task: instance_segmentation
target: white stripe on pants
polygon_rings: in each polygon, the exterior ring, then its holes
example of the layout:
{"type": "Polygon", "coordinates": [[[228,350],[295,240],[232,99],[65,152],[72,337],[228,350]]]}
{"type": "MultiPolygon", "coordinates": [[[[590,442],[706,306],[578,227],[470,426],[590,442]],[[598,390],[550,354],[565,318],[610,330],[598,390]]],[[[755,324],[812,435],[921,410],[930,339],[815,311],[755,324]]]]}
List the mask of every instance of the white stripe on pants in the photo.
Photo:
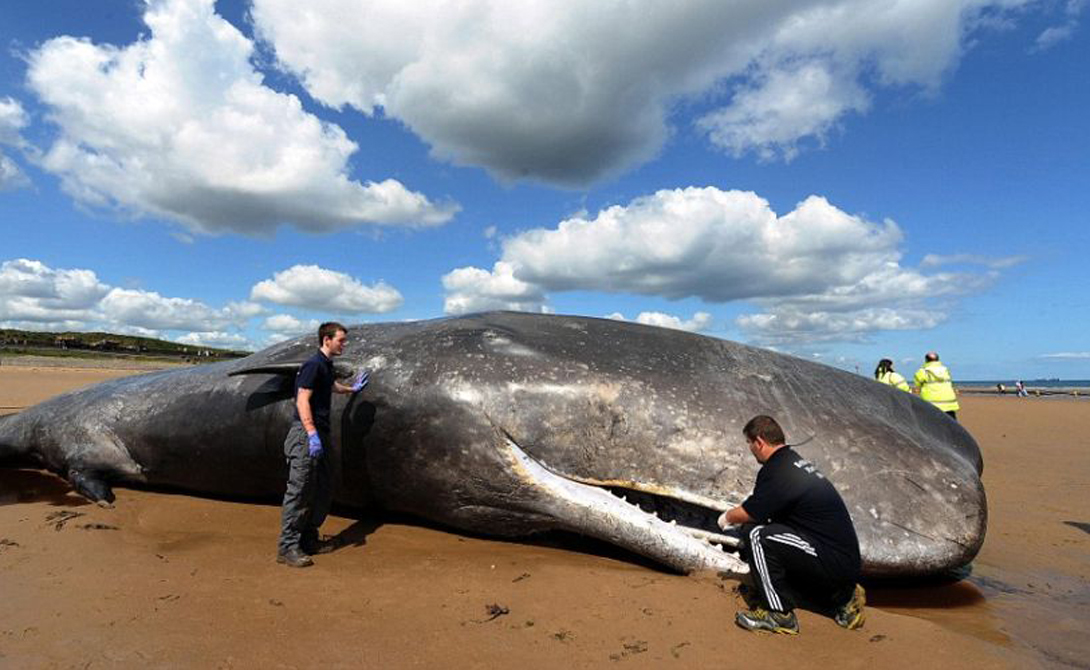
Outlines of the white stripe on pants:
{"type": "Polygon", "coordinates": [[[764,551],[760,542],[759,533],[765,526],[757,526],[751,530],[749,535],[750,547],[754,560],[754,567],[760,577],[770,608],[777,611],[782,611],[782,604],[777,593],[773,588],[764,555],[764,551]]]}

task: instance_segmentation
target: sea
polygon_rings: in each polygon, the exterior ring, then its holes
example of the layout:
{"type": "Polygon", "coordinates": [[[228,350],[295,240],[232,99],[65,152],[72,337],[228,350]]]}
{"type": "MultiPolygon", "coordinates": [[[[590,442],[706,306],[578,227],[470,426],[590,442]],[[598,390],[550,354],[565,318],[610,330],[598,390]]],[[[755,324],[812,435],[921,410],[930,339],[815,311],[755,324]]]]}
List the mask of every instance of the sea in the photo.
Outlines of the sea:
{"type": "MultiPolygon", "coordinates": [[[[1085,389],[1090,390],[1090,380],[1065,380],[1055,378],[1051,379],[1022,379],[1027,389],[1037,388],[1044,389],[1085,389]]],[[[1000,380],[955,380],[955,386],[991,387],[992,388],[1001,383],[1009,389],[1013,389],[1017,379],[1002,379],[1000,380]]]]}
{"type": "MultiPolygon", "coordinates": [[[[1053,378],[1051,379],[1023,379],[1028,394],[1036,396],[1069,396],[1090,398],[1090,380],[1066,380],[1053,378]]],[[[1016,394],[1015,384],[1017,380],[1004,379],[1002,380],[977,380],[961,381],[955,380],[955,386],[961,391],[971,393],[998,393],[997,384],[1003,384],[1005,388],[1004,394],[1016,394]]]]}

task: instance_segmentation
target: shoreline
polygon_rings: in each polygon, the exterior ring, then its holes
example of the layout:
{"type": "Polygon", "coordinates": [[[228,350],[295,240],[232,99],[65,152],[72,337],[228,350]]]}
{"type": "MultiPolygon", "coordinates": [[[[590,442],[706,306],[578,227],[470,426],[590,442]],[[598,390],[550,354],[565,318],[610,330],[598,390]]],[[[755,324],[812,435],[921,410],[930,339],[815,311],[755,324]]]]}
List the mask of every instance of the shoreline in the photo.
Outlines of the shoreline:
{"type": "MultiPolygon", "coordinates": [[[[1068,397],[1072,399],[1090,399],[1090,388],[1086,387],[1027,387],[1028,396],[1024,398],[1039,398],[1068,397]]],[[[981,387],[955,384],[956,389],[959,394],[987,396],[1019,398],[1016,392],[1008,387],[1003,393],[993,387],[981,387]]]]}
{"type": "Polygon", "coordinates": [[[0,355],[0,367],[39,368],[81,370],[124,371],[154,371],[194,366],[198,364],[181,361],[148,360],[105,357],[61,357],[30,355],[0,355]]]}

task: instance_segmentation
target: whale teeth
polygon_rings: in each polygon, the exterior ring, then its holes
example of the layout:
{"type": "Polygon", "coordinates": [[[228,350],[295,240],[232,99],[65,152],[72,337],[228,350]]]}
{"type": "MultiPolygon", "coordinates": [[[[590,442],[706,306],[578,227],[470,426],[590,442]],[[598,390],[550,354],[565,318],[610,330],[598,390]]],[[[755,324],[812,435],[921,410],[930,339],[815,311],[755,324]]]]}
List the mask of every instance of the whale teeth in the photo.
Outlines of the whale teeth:
{"type": "Polygon", "coordinates": [[[669,521],[670,525],[677,525],[677,521],[673,519],[672,519],[669,521]]]}
{"type": "Polygon", "coordinates": [[[627,502],[627,497],[624,495],[622,495],[620,496],[622,501],[627,502]]]}
{"type": "Polygon", "coordinates": [[[721,544],[713,543],[712,546],[721,551],[723,550],[723,546],[721,544]]]}

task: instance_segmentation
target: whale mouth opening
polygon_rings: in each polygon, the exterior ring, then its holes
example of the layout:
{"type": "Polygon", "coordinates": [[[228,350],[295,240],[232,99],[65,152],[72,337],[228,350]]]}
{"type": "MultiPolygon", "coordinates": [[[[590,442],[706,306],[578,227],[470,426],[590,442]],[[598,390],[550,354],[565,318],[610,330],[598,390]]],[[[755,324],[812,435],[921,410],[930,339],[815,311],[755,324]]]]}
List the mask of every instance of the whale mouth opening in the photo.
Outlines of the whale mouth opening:
{"type": "Polygon", "coordinates": [[[722,510],[643,489],[605,485],[598,486],[642,512],[671,525],[675,525],[696,538],[720,545],[726,550],[737,548],[741,542],[741,534],[734,529],[724,530],[719,527],[717,521],[722,510]]]}
{"type": "Polygon", "coordinates": [[[601,539],[680,571],[711,570],[722,573],[745,574],[749,568],[735,553],[741,542],[738,536],[726,534],[713,525],[722,504],[700,504],[699,496],[639,482],[593,480],[563,473],[532,457],[508,436],[503,445],[513,466],[527,484],[542,494],[543,509],[559,523],[558,528],[601,539]]]}

